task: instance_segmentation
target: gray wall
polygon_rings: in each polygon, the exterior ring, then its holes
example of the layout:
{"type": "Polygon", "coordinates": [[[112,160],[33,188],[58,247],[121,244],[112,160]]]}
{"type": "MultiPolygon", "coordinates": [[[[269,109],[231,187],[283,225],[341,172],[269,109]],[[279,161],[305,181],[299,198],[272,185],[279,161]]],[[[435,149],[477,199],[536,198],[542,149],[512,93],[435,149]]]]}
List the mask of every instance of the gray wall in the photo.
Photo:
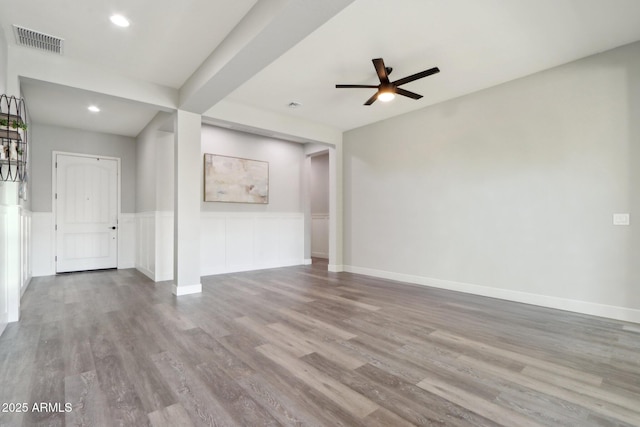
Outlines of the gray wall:
{"type": "MultiPolygon", "coordinates": [[[[216,154],[265,161],[269,162],[269,204],[265,205],[234,203],[202,202],[201,207],[203,211],[258,212],[303,212],[302,202],[301,185],[304,156],[304,146],[298,143],[290,142],[207,125],[202,126],[202,153],[216,154]]],[[[202,180],[199,185],[203,185],[202,180]]]]}
{"type": "MultiPolygon", "coordinates": [[[[637,185],[640,177],[640,44],[636,43],[422,110],[347,132],[344,139],[345,265],[631,308],[640,308],[640,209],[637,185]],[[612,214],[631,212],[631,226],[612,226],[612,214]]],[[[402,99],[393,102],[414,102],[402,99]]]]}
{"type": "Polygon", "coordinates": [[[121,213],[135,213],[136,171],[136,150],[135,139],[129,137],[64,128],[46,125],[31,124],[29,133],[30,145],[31,174],[30,178],[31,192],[31,207],[34,212],[52,212],[52,151],[58,151],[116,157],[121,159],[121,213]]]}
{"type": "Polygon", "coordinates": [[[311,214],[329,214],[329,153],[323,154],[311,157],[310,186],[310,198],[311,214]]]}
{"type": "Polygon", "coordinates": [[[137,158],[136,181],[137,186],[136,193],[136,212],[165,211],[174,211],[174,133],[158,131],[150,128],[145,130],[136,138],[136,154],[137,158]]]}

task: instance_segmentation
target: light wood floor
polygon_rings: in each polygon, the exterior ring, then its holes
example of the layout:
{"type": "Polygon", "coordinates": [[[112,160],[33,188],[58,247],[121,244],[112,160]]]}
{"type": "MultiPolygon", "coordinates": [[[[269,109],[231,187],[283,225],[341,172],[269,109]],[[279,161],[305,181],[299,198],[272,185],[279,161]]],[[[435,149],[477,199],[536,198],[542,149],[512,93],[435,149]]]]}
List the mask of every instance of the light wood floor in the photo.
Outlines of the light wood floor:
{"type": "Polygon", "coordinates": [[[155,284],[134,270],[82,273],[34,279],[25,295],[21,323],[9,325],[0,340],[0,403],[28,403],[28,413],[0,412],[0,425],[171,426],[276,426],[281,425],[393,427],[415,425],[460,426],[640,426],[640,326],[519,304],[342,273],[328,273],[315,265],[203,278],[203,294],[174,298],[167,283],[155,284]],[[58,411],[32,412],[33,403],[59,403],[58,411]],[[64,403],[70,403],[73,411],[64,413],[64,403]]]}

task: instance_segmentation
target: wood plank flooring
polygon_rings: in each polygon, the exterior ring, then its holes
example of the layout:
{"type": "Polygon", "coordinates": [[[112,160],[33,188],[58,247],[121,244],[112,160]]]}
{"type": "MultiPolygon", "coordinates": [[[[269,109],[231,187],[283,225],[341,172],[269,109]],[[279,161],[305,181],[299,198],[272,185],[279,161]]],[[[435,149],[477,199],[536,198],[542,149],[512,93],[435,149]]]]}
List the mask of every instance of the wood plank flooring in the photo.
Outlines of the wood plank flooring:
{"type": "Polygon", "coordinates": [[[385,426],[640,426],[640,327],[633,324],[344,273],[330,273],[315,265],[204,277],[202,294],[174,298],[167,283],[154,283],[134,270],[79,273],[34,279],[25,295],[21,323],[9,325],[0,339],[0,426],[385,426]],[[28,411],[17,412],[14,404],[24,404],[28,411]]]}

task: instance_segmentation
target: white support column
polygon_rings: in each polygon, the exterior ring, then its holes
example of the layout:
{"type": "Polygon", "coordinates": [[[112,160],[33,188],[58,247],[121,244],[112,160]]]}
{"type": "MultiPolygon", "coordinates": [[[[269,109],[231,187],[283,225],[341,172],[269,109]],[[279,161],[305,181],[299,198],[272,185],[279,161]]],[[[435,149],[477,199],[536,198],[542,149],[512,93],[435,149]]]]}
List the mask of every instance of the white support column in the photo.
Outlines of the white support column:
{"type": "Polygon", "coordinates": [[[175,162],[174,235],[174,280],[173,293],[177,296],[202,292],[200,279],[200,204],[202,176],[201,139],[201,115],[178,109],[175,120],[175,162]]]}

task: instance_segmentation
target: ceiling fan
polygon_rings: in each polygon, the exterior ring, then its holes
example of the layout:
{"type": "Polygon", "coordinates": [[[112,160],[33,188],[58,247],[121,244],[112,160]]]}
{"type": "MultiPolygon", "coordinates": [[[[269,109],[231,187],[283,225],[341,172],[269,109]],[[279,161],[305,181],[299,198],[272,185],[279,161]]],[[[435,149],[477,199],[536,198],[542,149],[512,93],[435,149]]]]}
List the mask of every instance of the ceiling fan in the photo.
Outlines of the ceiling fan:
{"type": "Polygon", "coordinates": [[[370,98],[366,101],[364,105],[370,105],[378,99],[383,102],[391,101],[396,94],[405,96],[416,100],[422,98],[422,95],[400,88],[399,86],[428,76],[440,72],[439,68],[435,67],[397,80],[393,82],[389,81],[389,74],[394,70],[390,67],[386,67],[382,58],[371,59],[380,81],[379,85],[336,84],[336,88],[376,88],[377,92],[370,98]]]}

